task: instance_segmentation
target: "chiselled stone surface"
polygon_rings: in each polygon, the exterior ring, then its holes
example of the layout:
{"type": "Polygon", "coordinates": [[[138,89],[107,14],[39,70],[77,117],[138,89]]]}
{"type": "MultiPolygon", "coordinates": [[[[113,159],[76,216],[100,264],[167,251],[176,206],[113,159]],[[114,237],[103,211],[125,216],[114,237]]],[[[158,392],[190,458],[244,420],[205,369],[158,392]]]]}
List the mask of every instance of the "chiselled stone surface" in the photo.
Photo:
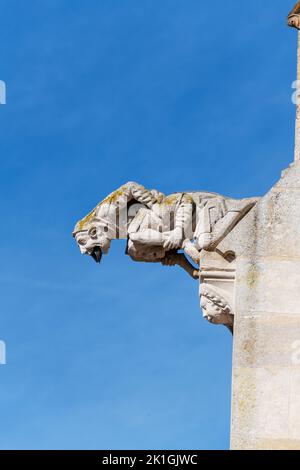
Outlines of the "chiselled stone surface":
{"type": "Polygon", "coordinates": [[[285,172],[278,183],[253,209],[221,244],[220,249],[226,250],[234,244],[236,252],[235,312],[234,360],[233,365],[232,436],[232,449],[300,449],[300,441],[300,288],[300,163],[295,163],[285,172]]]}
{"type": "Polygon", "coordinates": [[[213,324],[222,324],[226,326],[233,332],[234,322],[234,303],[235,267],[235,254],[231,251],[221,254],[216,251],[210,251],[202,250],[200,257],[200,307],[202,308],[204,318],[213,324]]]}

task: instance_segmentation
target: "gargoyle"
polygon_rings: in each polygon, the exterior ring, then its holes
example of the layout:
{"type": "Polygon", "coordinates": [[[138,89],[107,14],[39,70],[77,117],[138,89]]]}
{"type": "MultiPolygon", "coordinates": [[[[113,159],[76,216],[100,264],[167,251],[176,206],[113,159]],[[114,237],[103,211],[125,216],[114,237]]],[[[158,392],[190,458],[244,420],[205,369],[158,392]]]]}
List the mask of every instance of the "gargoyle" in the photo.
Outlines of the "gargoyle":
{"type": "Polygon", "coordinates": [[[297,29],[300,30],[300,2],[298,2],[294,7],[290,13],[289,13],[287,21],[289,26],[297,29]]]}
{"type": "Polygon", "coordinates": [[[97,205],[95,209],[77,224],[73,233],[82,254],[90,255],[96,262],[100,262],[103,254],[107,254],[112,239],[127,239],[127,248],[126,252],[134,261],[151,262],[160,262],[165,265],[181,265],[194,279],[199,277],[197,270],[179,250],[183,250],[194,262],[199,267],[199,255],[201,250],[213,251],[221,240],[226,236],[239,221],[257,202],[256,198],[237,200],[226,198],[217,194],[205,192],[179,192],[167,196],[156,190],[148,190],[139,184],[129,182],[111,194],[97,205]]]}

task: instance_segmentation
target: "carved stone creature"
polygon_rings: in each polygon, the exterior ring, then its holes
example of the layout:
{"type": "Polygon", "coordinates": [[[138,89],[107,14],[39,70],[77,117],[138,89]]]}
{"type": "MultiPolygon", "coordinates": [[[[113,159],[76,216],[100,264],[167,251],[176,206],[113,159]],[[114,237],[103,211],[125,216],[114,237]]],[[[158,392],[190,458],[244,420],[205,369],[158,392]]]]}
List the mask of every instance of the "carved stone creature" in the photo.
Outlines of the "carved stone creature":
{"type": "Polygon", "coordinates": [[[298,2],[288,16],[288,25],[297,29],[300,30],[300,2],[298,2]]]}
{"type": "MultiPolygon", "coordinates": [[[[203,273],[199,271],[201,253],[211,253],[215,252],[219,244],[256,203],[258,198],[237,200],[225,197],[217,194],[205,192],[179,192],[167,196],[156,190],[148,190],[140,184],[129,182],[111,194],[96,206],[94,210],[77,223],[73,234],[82,254],[90,255],[99,264],[103,255],[109,252],[111,240],[118,239],[127,239],[127,247],[126,252],[134,261],[143,262],[159,262],[167,266],[179,265],[184,269],[195,279],[203,278],[203,273]],[[191,258],[198,267],[193,266],[185,255],[191,258]],[[177,252],[182,249],[184,254],[177,252]]],[[[213,324],[225,324],[232,332],[233,326],[233,312],[229,302],[226,297],[226,292],[222,293],[214,286],[205,281],[200,290],[200,299],[205,318],[213,324]]],[[[223,262],[230,264],[226,256],[223,262]]]]}
{"type": "Polygon", "coordinates": [[[89,214],[77,224],[73,233],[82,254],[90,255],[99,263],[102,255],[108,253],[112,239],[128,239],[127,254],[135,261],[155,262],[159,261],[166,265],[179,264],[177,250],[182,249],[199,266],[199,254],[202,249],[213,251],[221,240],[229,233],[236,224],[253,206],[256,202],[257,198],[238,200],[230,199],[217,194],[205,192],[185,192],[175,193],[167,196],[156,190],[148,190],[141,185],[133,182],[129,182],[109,195],[89,214]]]}

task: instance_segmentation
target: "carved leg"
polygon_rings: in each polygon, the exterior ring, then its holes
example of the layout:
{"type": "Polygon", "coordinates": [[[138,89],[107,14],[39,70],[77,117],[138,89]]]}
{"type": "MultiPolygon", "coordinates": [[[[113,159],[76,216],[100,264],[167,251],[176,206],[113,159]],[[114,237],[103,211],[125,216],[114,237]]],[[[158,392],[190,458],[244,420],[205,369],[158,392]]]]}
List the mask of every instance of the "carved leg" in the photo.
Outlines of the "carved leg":
{"type": "Polygon", "coordinates": [[[182,247],[186,255],[188,255],[199,267],[200,261],[200,253],[195,246],[191,241],[187,239],[183,242],[183,246],[182,247]]]}
{"type": "Polygon", "coordinates": [[[133,233],[129,233],[129,237],[134,243],[138,243],[143,245],[154,246],[162,246],[163,244],[163,239],[162,235],[163,234],[158,231],[151,229],[145,229],[147,230],[143,230],[133,233]]]}
{"type": "Polygon", "coordinates": [[[145,245],[153,246],[154,245],[159,246],[163,246],[163,241],[161,219],[149,209],[142,208],[138,212],[135,217],[132,221],[128,229],[128,235],[130,239],[135,243],[139,243],[145,245]]]}
{"type": "Polygon", "coordinates": [[[162,260],[162,264],[165,266],[173,266],[177,265],[184,269],[193,279],[198,280],[200,276],[199,270],[195,269],[195,268],[188,260],[184,254],[180,254],[176,252],[169,252],[165,255],[167,256],[162,260]]]}

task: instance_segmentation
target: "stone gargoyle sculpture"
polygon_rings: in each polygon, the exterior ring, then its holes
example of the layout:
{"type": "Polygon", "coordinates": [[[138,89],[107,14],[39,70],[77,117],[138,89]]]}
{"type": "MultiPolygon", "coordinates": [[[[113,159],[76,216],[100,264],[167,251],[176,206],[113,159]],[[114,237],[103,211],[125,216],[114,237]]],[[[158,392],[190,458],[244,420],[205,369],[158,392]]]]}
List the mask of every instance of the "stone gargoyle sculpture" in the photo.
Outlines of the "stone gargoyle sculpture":
{"type": "MultiPolygon", "coordinates": [[[[130,256],[133,261],[161,263],[168,266],[178,265],[187,271],[189,275],[195,279],[199,279],[200,275],[199,267],[200,261],[200,255],[202,251],[213,252],[222,240],[257,202],[256,198],[237,200],[207,192],[179,192],[167,196],[157,190],[149,190],[137,183],[129,182],[109,195],[92,210],[88,215],[78,222],[74,230],[73,234],[82,254],[90,255],[96,262],[100,263],[102,256],[109,252],[111,241],[117,239],[127,239],[126,254],[130,256]]],[[[215,288],[214,295],[209,295],[207,290],[200,292],[202,299],[202,305],[206,318],[212,323],[225,324],[232,327],[232,312],[226,307],[220,307],[226,303],[221,294],[219,301],[215,288]]]]}
{"type": "Polygon", "coordinates": [[[294,7],[290,13],[289,13],[287,21],[289,26],[297,29],[300,30],[300,2],[298,2],[294,7]]]}

